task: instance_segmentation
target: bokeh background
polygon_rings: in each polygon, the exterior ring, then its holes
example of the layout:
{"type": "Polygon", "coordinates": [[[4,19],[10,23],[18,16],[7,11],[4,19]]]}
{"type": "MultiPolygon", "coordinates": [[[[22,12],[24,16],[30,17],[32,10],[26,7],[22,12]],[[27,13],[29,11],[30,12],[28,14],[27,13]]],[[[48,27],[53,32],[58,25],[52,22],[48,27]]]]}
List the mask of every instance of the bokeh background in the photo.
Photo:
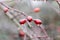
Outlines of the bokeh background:
{"type": "MultiPolygon", "coordinates": [[[[10,0],[9,2],[8,0],[4,1],[5,3],[11,7],[15,8],[26,13],[26,14],[32,16],[33,18],[38,18],[42,20],[43,24],[44,25],[45,29],[50,37],[51,37],[53,40],[60,40],[60,13],[58,13],[60,11],[59,5],[57,3],[55,0],[48,0],[48,3],[50,3],[50,4],[48,4],[46,2],[40,1],[37,2],[37,1],[34,1],[34,0],[17,0],[16,2],[15,0],[10,0]],[[38,13],[33,12],[33,10],[38,7],[40,8],[40,11],[38,13]],[[52,5],[52,7],[49,6],[52,5]],[[52,8],[52,7],[54,7],[52,8]],[[56,8],[54,9],[54,8],[56,8]],[[55,9],[57,9],[55,10],[55,9]],[[56,11],[56,10],[58,10],[56,11]],[[58,12],[57,12],[58,11],[58,12]]],[[[20,38],[18,37],[18,30],[17,30],[17,27],[16,27],[17,25],[15,25],[15,23],[11,20],[4,14],[3,10],[0,9],[0,40],[20,40],[20,38]]]]}

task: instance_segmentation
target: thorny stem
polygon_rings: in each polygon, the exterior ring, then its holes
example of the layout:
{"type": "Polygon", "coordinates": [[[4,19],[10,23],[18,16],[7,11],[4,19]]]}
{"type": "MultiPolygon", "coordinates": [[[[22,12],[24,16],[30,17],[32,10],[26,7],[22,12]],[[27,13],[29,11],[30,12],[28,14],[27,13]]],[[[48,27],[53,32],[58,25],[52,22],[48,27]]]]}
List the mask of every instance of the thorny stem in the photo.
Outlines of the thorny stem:
{"type": "MultiPolygon", "coordinates": [[[[25,14],[23,14],[25,13],[18,10],[12,8],[1,2],[0,3],[1,4],[8,8],[9,9],[11,9],[19,13],[20,13],[26,17],[28,16],[25,14]]],[[[33,26],[27,21],[28,25],[31,27],[33,26]]],[[[42,28],[41,28],[44,32],[46,35],[47,35],[46,31],[42,28]]],[[[42,36],[40,36],[44,38],[45,37],[47,36],[42,36]]]]}

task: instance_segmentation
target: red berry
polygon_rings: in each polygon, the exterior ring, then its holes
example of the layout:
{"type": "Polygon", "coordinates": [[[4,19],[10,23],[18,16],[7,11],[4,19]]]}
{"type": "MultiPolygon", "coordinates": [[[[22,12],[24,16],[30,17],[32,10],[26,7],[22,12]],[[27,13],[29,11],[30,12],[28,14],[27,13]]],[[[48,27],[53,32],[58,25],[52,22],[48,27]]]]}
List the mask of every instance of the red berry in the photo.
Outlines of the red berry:
{"type": "Polygon", "coordinates": [[[38,25],[39,23],[39,25],[42,24],[42,21],[38,19],[34,19],[34,23],[38,25]]]}
{"type": "Polygon", "coordinates": [[[5,14],[8,10],[8,8],[4,8],[4,9],[5,14]]]}
{"type": "Polygon", "coordinates": [[[19,32],[19,36],[24,37],[25,33],[21,30],[19,32]]]}
{"type": "Polygon", "coordinates": [[[23,20],[19,20],[21,21],[19,22],[21,25],[26,23],[26,19],[21,19],[23,20]]]}
{"type": "Polygon", "coordinates": [[[30,23],[32,21],[32,17],[30,16],[28,16],[27,19],[30,23]]]}
{"type": "Polygon", "coordinates": [[[40,8],[36,8],[32,11],[37,12],[41,11],[40,10],[40,8]]]}

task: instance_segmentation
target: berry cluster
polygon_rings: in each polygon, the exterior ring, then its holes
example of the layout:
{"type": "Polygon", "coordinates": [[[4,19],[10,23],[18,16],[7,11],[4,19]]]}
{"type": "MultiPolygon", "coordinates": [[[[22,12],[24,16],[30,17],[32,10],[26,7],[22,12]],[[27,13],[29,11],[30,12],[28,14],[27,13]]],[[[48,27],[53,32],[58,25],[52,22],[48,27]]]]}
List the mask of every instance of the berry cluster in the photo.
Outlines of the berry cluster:
{"type": "MultiPolygon", "coordinates": [[[[32,22],[32,21],[37,25],[41,25],[42,23],[42,21],[38,19],[34,19],[30,16],[29,16],[25,19],[20,20],[19,24],[20,23],[22,25],[26,23],[28,20],[28,22],[32,22]]],[[[19,36],[24,37],[25,33],[22,31],[20,31],[19,34],[19,36]]]]}
{"type": "MultiPolygon", "coordinates": [[[[29,16],[25,19],[20,20],[19,24],[20,22],[21,25],[25,24],[28,20],[28,22],[32,22],[32,21],[37,25],[41,25],[42,23],[42,21],[38,19],[34,19],[30,16],[29,16]]],[[[20,37],[24,37],[25,33],[23,31],[19,31],[19,35],[20,37]]]]}
{"type": "Polygon", "coordinates": [[[26,23],[27,21],[31,22],[33,20],[31,16],[29,16],[25,19],[20,20],[20,22],[19,22],[21,25],[26,23]]]}
{"type": "Polygon", "coordinates": [[[26,23],[26,21],[32,22],[32,21],[37,25],[41,25],[42,23],[42,21],[38,19],[34,19],[30,16],[28,16],[27,19],[23,19],[19,21],[21,22],[19,22],[21,25],[26,23]]]}

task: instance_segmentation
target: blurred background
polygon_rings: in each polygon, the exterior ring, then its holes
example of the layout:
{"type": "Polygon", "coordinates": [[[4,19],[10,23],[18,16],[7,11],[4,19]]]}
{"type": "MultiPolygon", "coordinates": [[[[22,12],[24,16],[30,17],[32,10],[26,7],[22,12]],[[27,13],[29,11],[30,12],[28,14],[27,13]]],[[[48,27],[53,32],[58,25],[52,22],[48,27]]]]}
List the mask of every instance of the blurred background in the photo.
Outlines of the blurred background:
{"type": "MultiPolygon", "coordinates": [[[[55,1],[57,0],[47,0],[47,2],[40,0],[0,0],[2,2],[3,1],[4,2],[11,7],[19,10],[24,12],[28,15],[32,16],[35,20],[37,18],[41,19],[45,28],[45,29],[50,37],[54,40],[60,40],[60,14],[59,10],[60,12],[59,4],[55,1]],[[36,8],[39,8],[41,10],[38,12],[34,12],[35,7],[36,8]]],[[[0,9],[0,40],[20,40],[19,36],[18,38],[18,33],[17,28],[14,22],[7,17],[4,13],[3,10],[0,9]]]]}

